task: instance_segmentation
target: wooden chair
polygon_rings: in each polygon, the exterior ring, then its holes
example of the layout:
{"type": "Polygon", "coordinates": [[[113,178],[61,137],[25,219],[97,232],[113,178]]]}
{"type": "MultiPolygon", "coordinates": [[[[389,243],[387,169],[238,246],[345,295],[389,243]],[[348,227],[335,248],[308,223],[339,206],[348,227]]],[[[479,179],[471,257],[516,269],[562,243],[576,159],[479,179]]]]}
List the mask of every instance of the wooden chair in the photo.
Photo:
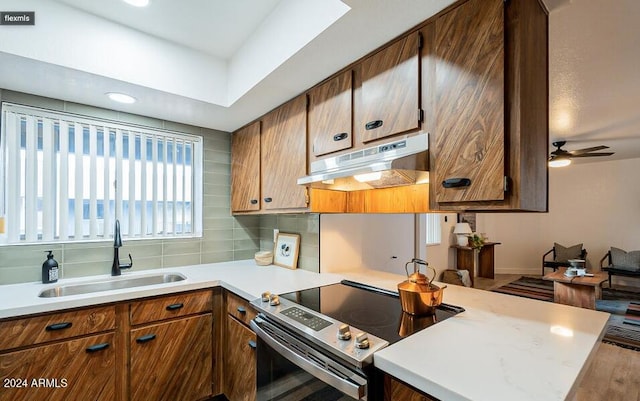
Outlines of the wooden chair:
{"type": "MultiPolygon", "coordinates": [[[[556,251],[554,246],[551,250],[547,251],[542,257],[542,275],[544,276],[545,272],[545,268],[552,268],[554,272],[560,267],[568,267],[570,266],[569,262],[565,261],[556,261],[556,251]],[[552,260],[546,260],[547,256],[552,254],[552,260]]],[[[587,251],[583,248],[581,251],[579,259],[586,260],[587,255],[587,251]]]]}
{"type": "Polygon", "coordinates": [[[628,277],[640,277],[640,271],[636,270],[631,270],[627,268],[621,268],[613,265],[612,260],[611,251],[608,251],[600,261],[600,265],[601,271],[608,273],[608,280],[609,288],[613,287],[612,286],[612,276],[616,275],[628,277]]]}

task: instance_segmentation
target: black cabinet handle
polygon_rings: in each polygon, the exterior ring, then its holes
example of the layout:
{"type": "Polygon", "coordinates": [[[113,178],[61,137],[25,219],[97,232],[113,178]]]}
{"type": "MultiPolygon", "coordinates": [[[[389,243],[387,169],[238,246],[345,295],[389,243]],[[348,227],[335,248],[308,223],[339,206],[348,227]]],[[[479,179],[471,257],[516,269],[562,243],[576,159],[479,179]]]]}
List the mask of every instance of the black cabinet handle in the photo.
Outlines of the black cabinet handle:
{"type": "Polygon", "coordinates": [[[255,341],[252,340],[248,341],[249,348],[250,346],[252,349],[256,349],[257,345],[255,341]]]}
{"type": "Polygon", "coordinates": [[[246,309],[244,307],[240,306],[238,306],[237,309],[238,312],[242,314],[246,314],[246,309]]]}
{"type": "Polygon", "coordinates": [[[442,182],[442,186],[445,188],[454,188],[467,187],[471,185],[471,180],[467,178],[450,178],[452,179],[447,179],[442,182]]]}
{"type": "Polygon", "coordinates": [[[365,124],[365,129],[368,130],[372,130],[381,127],[383,124],[383,120],[373,120],[375,121],[371,121],[365,124]]]}
{"type": "Polygon", "coordinates": [[[342,133],[340,133],[333,136],[333,140],[336,141],[338,141],[346,139],[348,137],[348,133],[344,132],[342,133]]]}
{"type": "Polygon", "coordinates": [[[157,335],[153,334],[149,334],[138,338],[136,340],[137,343],[145,343],[155,339],[157,335]]]}
{"type": "Polygon", "coordinates": [[[183,308],[184,304],[182,303],[177,303],[175,304],[167,305],[166,310],[171,311],[177,310],[183,308]]]}
{"type": "Polygon", "coordinates": [[[46,327],[46,331],[53,331],[60,330],[72,327],[72,322],[64,322],[60,323],[52,324],[46,327]]]}
{"type": "Polygon", "coordinates": [[[254,205],[258,203],[258,200],[256,199],[251,199],[250,202],[253,206],[254,205]]]}
{"type": "Polygon", "coordinates": [[[109,347],[110,344],[108,343],[103,343],[99,344],[93,345],[85,349],[86,352],[88,353],[92,353],[103,350],[109,347]]]}
{"type": "Polygon", "coordinates": [[[271,197],[268,197],[264,198],[264,200],[267,204],[268,203],[272,202],[272,198],[271,197]]]}

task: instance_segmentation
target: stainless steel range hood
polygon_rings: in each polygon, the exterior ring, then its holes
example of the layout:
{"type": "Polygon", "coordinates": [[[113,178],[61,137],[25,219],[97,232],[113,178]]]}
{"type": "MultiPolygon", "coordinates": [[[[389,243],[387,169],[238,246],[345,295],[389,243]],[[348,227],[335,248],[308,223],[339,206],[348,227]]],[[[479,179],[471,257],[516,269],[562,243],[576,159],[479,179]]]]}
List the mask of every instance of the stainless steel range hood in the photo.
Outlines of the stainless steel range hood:
{"type": "Polygon", "coordinates": [[[375,146],[313,162],[310,167],[311,175],[297,179],[297,184],[311,187],[345,191],[351,191],[376,188],[383,188],[424,183],[428,182],[428,133],[421,133],[416,135],[375,146]]]}

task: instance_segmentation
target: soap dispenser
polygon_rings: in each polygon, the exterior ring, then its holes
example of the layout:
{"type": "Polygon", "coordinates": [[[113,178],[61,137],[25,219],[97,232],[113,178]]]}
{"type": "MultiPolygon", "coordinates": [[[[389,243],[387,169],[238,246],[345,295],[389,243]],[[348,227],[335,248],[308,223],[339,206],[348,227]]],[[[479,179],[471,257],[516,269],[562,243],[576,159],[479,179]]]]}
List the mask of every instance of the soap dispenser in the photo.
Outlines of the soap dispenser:
{"type": "Polygon", "coordinates": [[[59,269],[57,261],[53,259],[53,255],[51,250],[44,252],[47,253],[48,251],[47,259],[42,266],[42,281],[44,284],[53,283],[57,282],[59,269]]]}

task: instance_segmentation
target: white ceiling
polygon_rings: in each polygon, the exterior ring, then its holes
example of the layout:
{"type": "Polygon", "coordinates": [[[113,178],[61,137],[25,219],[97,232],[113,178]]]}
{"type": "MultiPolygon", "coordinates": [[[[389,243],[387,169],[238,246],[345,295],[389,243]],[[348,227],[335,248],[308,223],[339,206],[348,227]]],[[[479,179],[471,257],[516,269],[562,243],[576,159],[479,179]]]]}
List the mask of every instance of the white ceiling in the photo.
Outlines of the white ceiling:
{"type": "Polygon", "coordinates": [[[227,59],[231,57],[275,8],[281,0],[152,0],[151,6],[141,8],[133,7],[120,0],[56,0],[73,7],[141,32],[217,57],[227,59]]]}
{"type": "MultiPolygon", "coordinates": [[[[0,27],[0,88],[13,90],[212,128],[232,131],[296,95],[450,4],[455,0],[151,0],[150,7],[138,9],[116,0],[0,0],[0,11],[36,11],[36,27],[0,27]],[[139,98],[135,105],[120,105],[110,102],[103,94],[109,91],[123,91],[139,98]]],[[[550,142],[565,138],[567,150],[604,144],[617,153],[611,158],[579,159],[578,163],[640,156],[640,53],[637,49],[640,42],[640,2],[636,0],[544,0],[550,10],[550,142]]]]}

